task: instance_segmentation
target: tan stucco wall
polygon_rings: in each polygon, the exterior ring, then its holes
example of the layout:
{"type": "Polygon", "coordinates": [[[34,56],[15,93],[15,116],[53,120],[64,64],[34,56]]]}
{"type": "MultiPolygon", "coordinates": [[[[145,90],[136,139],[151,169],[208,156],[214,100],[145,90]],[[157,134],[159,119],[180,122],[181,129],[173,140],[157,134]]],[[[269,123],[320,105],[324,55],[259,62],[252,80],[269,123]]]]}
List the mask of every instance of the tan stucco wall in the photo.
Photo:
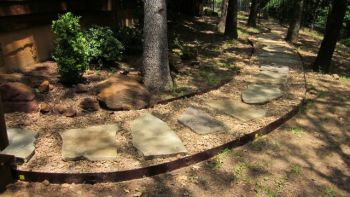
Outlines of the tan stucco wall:
{"type": "Polygon", "coordinates": [[[49,59],[51,52],[53,48],[53,35],[51,29],[49,25],[45,26],[35,27],[32,28],[0,34],[0,45],[1,49],[0,51],[1,55],[0,66],[0,71],[16,71],[21,70],[30,65],[35,63],[49,59]]]}

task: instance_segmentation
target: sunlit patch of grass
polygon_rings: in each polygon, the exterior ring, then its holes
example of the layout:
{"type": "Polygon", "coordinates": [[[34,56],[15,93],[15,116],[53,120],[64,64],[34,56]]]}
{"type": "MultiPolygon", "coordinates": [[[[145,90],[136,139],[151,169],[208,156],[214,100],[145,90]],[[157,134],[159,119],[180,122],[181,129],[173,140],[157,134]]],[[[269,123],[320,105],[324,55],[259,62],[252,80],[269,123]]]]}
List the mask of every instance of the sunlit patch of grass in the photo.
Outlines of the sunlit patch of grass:
{"type": "Polygon", "coordinates": [[[297,127],[293,127],[289,129],[289,132],[293,133],[291,134],[298,136],[296,137],[300,137],[306,132],[302,129],[304,128],[297,127]]]}
{"type": "Polygon", "coordinates": [[[171,95],[175,97],[179,97],[184,95],[188,92],[189,88],[187,87],[182,87],[174,85],[170,92],[171,95]]]}
{"type": "Polygon", "coordinates": [[[255,141],[254,141],[250,144],[247,146],[252,150],[258,152],[260,152],[264,150],[270,149],[272,150],[276,150],[280,149],[280,144],[276,142],[269,142],[266,138],[262,137],[255,141]]]}
{"type": "Polygon", "coordinates": [[[280,196],[281,193],[287,181],[284,177],[279,177],[281,178],[276,177],[278,178],[274,178],[274,184],[273,186],[262,184],[264,183],[257,182],[256,185],[257,189],[256,190],[257,193],[260,197],[259,193],[264,193],[268,196],[272,197],[276,197],[280,196]]]}
{"type": "Polygon", "coordinates": [[[314,38],[315,39],[321,40],[323,39],[323,35],[320,33],[316,31],[312,30],[308,28],[304,28],[303,31],[306,35],[314,38]]]}
{"type": "Polygon", "coordinates": [[[247,171],[249,167],[249,163],[245,161],[242,161],[240,162],[234,166],[233,170],[234,176],[237,179],[243,181],[247,181],[246,171],[247,171]]]}
{"type": "Polygon", "coordinates": [[[333,188],[329,187],[325,187],[323,191],[324,195],[327,197],[336,197],[339,195],[337,193],[333,188]]]}
{"type": "Polygon", "coordinates": [[[294,164],[290,167],[292,168],[287,172],[287,177],[289,178],[293,178],[299,175],[300,175],[302,169],[300,165],[296,164],[294,164]]]}
{"type": "Polygon", "coordinates": [[[223,163],[223,161],[222,161],[226,156],[232,152],[232,149],[229,149],[227,148],[225,149],[220,153],[216,156],[214,157],[213,162],[213,168],[217,169],[221,168],[221,167],[223,163]]]}
{"type": "Polygon", "coordinates": [[[341,76],[340,78],[340,82],[346,84],[350,84],[350,77],[346,76],[341,76]]]}

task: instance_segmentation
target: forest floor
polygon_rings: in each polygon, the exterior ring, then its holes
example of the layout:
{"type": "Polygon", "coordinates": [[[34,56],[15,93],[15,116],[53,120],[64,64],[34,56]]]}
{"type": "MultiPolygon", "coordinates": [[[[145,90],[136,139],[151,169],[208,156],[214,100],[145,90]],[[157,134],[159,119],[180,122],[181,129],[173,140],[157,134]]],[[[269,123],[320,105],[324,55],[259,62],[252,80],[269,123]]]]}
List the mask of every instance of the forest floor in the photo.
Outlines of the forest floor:
{"type": "MultiPolygon", "coordinates": [[[[346,69],[346,65],[350,65],[350,58],[348,50],[339,44],[334,59],[334,65],[339,69],[334,69],[334,74],[330,75],[319,74],[307,71],[307,75],[309,92],[308,97],[309,103],[298,115],[283,126],[270,134],[242,147],[231,150],[226,150],[212,159],[192,166],[158,176],[120,183],[110,183],[90,185],[86,184],[65,184],[33,183],[17,182],[9,186],[3,196],[48,196],[47,191],[50,191],[50,196],[195,196],[327,196],[350,196],[350,82],[349,73],[346,69]]],[[[305,61],[305,65],[311,64],[320,44],[321,38],[312,32],[304,30],[301,35],[301,40],[298,49],[305,61]]]]}

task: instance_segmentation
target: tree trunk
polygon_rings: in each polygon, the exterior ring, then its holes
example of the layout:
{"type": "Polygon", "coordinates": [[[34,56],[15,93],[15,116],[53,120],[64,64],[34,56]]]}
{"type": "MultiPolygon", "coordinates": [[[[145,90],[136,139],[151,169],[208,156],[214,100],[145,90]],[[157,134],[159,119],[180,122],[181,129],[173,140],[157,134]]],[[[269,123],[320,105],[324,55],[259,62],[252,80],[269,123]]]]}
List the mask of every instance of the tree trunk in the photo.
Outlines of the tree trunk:
{"type": "Polygon", "coordinates": [[[9,144],[7,133],[5,120],[4,115],[3,106],[1,96],[0,94],[0,151],[4,150],[9,144]]]}
{"type": "Polygon", "coordinates": [[[238,11],[237,0],[229,0],[228,3],[227,14],[225,26],[225,36],[226,36],[231,39],[236,39],[238,38],[237,25],[237,17],[238,11]]]}
{"type": "Polygon", "coordinates": [[[291,43],[293,43],[297,41],[299,33],[301,22],[303,10],[303,6],[304,2],[303,0],[297,0],[295,3],[293,14],[292,18],[291,18],[287,35],[286,40],[287,41],[291,43]]]}
{"type": "Polygon", "coordinates": [[[158,92],[158,91],[169,90],[173,85],[170,73],[168,55],[168,47],[167,24],[166,0],[145,0],[144,3],[144,52],[143,56],[144,74],[144,83],[146,87],[150,90],[158,92]]]}
{"type": "Polygon", "coordinates": [[[248,20],[247,25],[251,27],[256,27],[257,11],[259,5],[258,1],[260,0],[252,0],[251,3],[250,13],[249,16],[248,20]]]}
{"type": "Polygon", "coordinates": [[[327,73],[330,71],[330,67],[332,58],[340,32],[342,26],[346,11],[347,5],[347,0],[333,0],[332,3],[328,16],[324,38],[315,61],[313,64],[313,70],[316,71],[321,71],[327,73]]]}
{"type": "Polygon", "coordinates": [[[224,0],[222,1],[221,10],[221,14],[220,21],[218,27],[219,32],[224,33],[225,31],[225,27],[227,14],[228,0],[224,0]]]}
{"type": "Polygon", "coordinates": [[[350,37],[350,21],[346,21],[346,26],[345,33],[344,37],[346,38],[350,37]]]}

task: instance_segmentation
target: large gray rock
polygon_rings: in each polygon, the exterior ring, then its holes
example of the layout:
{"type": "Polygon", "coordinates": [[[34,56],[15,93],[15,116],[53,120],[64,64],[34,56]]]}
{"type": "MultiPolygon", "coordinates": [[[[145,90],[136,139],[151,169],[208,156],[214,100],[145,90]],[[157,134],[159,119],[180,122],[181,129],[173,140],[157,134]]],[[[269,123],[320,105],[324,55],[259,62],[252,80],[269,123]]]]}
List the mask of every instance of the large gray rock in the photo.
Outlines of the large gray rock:
{"type": "Polygon", "coordinates": [[[206,105],[222,113],[229,115],[238,119],[242,121],[247,121],[264,117],[266,115],[266,111],[264,109],[260,109],[250,105],[243,103],[241,100],[224,98],[225,99],[216,100],[212,100],[207,102],[206,105]]]}
{"type": "Polygon", "coordinates": [[[242,101],[248,104],[263,104],[269,102],[282,96],[284,94],[283,93],[280,88],[270,85],[249,85],[247,89],[242,92],[242,101]]]}
{"type": "Polygon", "coordinates": [[[11,128],[7,130],[9,141],[9,146],[2,151],[1,154],[12,155],[22,159],[27,160],[33,155],[35,149],[34,144],[36,137],[37,133],[29,130],[17,128],[11,128]]]}
{"type": "Polygon", "coordinates": [[[134,146],[146,157],[151,156],[155,156],[170,155],[187,152],[187,151],[179,137],[176,134],[166,123],[149,113],[145,113],[135,120],[130,123],[132,135],[132,141],[134,146]]]}
{"type": "Polygon", "coordinates": [[[136,81],[131,79],[128,77],[121,75],[117,75],[109,78],[109,79],[99,83],[95,88],[99,93],[96,98],[107,108],[113,110],[125,110],[140,109],[144,108],[149,105],[151,95],[145,87],[136,81]]]}
{"type": "Polygon", "coordinates": [[[282,73],[270,71],[264,70],[253,76],[253,81],[257,84],[272,84],[283,85],[287,83],[288,79],[288,73],[282,73]]]}
{"type": "Polygon", "coordinates": [[[266,46],[261,49],[265,52],[275,53],[282,54],[294,54],[294,53],[290,48],[282,46],[266,46]]]}
{"type": "Polygon", "coordinates": [[[288,75],[289,71],[289,67],[287,66],[273,66],[263,65],[265,66],[261,66],[260,69],[262,71],[267,71],[276,72],[284,75],[288,75]]]}
{"type": "Polygon", "coordinates": [[[295,57],[296,58],[288,58],[277,56],[265,57],[267,56],[262,56],[258,57],[259,62],[263,64],[268,64],[277,65],[286,66],[299,65],[301,64],[300,60],[295,57]]]}
{"type": "Polygon", "coordinates": [[[225,128],[223,124],[219,121],[215,119],[204,111],[190,107],[186,109],[186,110],[178,119],[178,121],[188,127],[195,132],[199,134],[208,134],[212,133],[225,131],[225,128]]]}
{"type": "Polygon", "coordinates": [[[114,124],[109,125],[103,125],[93,126],[85,128],[73,129],[67,130],[60,133],[63,141],[62,148],[62,156],[64,160],[76,160],[81,158],[85,158],[91,161],[110,160],[115,160],[117,156],[117,151],[116,138],[115,140],[116,133],[119,129],[118,125],[114,124]]]}

